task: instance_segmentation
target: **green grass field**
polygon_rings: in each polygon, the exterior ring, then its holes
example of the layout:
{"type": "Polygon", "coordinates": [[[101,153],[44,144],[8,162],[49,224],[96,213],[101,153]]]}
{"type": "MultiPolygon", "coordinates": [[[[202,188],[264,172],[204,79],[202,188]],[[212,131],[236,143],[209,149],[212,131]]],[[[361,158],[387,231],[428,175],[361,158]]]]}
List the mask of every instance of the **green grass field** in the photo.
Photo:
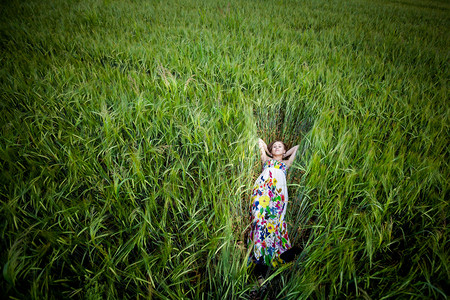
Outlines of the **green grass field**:
{"type": "Polygon", "coordinates": [[[449,116],[450,2],[442,0],[266,1],[99,1],[8,1],[0,3],[0,168],[0,264],[2,271],[0,294],[15,299],[247,299],[255,282],[247,265],[246,237],[252,183],[260,171],[257,137],[269,142],[276,138],[300,147],[298,157],[288,174],[289,191],[288,230],[293,243],[304,248],[297,260],[272,272],[262,299],[448,299],[449,291],[449,116]]]}

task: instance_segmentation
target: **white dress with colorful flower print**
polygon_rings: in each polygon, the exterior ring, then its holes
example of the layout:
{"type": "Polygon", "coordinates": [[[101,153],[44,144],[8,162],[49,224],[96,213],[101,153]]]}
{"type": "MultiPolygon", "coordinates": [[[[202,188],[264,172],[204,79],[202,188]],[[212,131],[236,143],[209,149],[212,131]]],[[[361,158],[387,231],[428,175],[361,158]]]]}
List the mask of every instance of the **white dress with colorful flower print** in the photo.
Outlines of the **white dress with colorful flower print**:
{"type": "Polygon", "coordinates": [[[284,261],[279,256],[291,247],[284,218],[288,201],[288,195],[286,181],[286,174],[287,168],[286,164],[273,159],[269,159],[264,163],[262,172],[254,184],[252,195],[252,206],[251,210],[252,216],[252,221],[251,230],[249,238],[249,245],[253,245],[252,257],[249,258],[255,263],[276,266],[284,261]]]}

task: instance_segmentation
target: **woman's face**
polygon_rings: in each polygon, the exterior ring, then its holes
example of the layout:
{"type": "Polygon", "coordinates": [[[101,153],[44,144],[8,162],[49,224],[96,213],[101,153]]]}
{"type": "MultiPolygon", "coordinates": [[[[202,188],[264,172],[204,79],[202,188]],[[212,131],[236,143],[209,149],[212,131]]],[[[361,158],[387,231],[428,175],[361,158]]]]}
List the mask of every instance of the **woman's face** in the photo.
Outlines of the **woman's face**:
{"type": "Polygon", "coordinates": [[[275,142],[272,147],[272,152],[271,150],[272,155],[283,155],[285,153],[285,149],[283,143],[281,142],[275,142]]]}

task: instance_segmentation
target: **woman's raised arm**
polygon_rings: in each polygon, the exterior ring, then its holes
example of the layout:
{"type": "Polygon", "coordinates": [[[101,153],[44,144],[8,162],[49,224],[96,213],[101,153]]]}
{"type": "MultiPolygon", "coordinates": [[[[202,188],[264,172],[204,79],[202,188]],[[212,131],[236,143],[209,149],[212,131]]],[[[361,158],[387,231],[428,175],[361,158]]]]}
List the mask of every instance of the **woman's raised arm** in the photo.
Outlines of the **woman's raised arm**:
{"type": "Polygon", "coordinates": [[[286,163],[289,168],[295,160],[296,153],[299,147],[299,145],[296,145],[287,151],[284,155],[284,157],[286,157],[290,156],[286,163]]]}
{"type": "Polygon", "coordinates": [[[258,144],[260,151],[261,155],[261,159],[263,163],[269,159],[269,156],[267,155],[269,152],[266,144],[263,140],[259,138],[258,140],[258,144]]]}

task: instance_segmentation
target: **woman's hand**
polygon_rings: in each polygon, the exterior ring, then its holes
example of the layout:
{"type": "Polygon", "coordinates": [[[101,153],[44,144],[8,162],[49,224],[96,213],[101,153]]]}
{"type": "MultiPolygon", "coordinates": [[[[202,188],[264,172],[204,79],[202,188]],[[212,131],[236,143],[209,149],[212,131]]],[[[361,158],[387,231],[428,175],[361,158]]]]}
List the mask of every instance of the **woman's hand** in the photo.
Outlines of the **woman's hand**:
{"type": "Polygon", "coordinates": [[[268,155],[269,153],[266,143],[261,139],[259,137],[258,142],[258,143],[261,155],[261,159],[263,163],[269,159],[268,155]]]}
{"type": "Polygon", "coordinates": [[[260,138],[258,140],[259,148],[264,151],[268,153],[268,151],[266,143],[260,138]]]}
{"type": "Polygon", "coordinates": [[[260,148],[263,147],[264,147],[265,143],[260,137],[258,140],[258,143],[260,148]]]}

